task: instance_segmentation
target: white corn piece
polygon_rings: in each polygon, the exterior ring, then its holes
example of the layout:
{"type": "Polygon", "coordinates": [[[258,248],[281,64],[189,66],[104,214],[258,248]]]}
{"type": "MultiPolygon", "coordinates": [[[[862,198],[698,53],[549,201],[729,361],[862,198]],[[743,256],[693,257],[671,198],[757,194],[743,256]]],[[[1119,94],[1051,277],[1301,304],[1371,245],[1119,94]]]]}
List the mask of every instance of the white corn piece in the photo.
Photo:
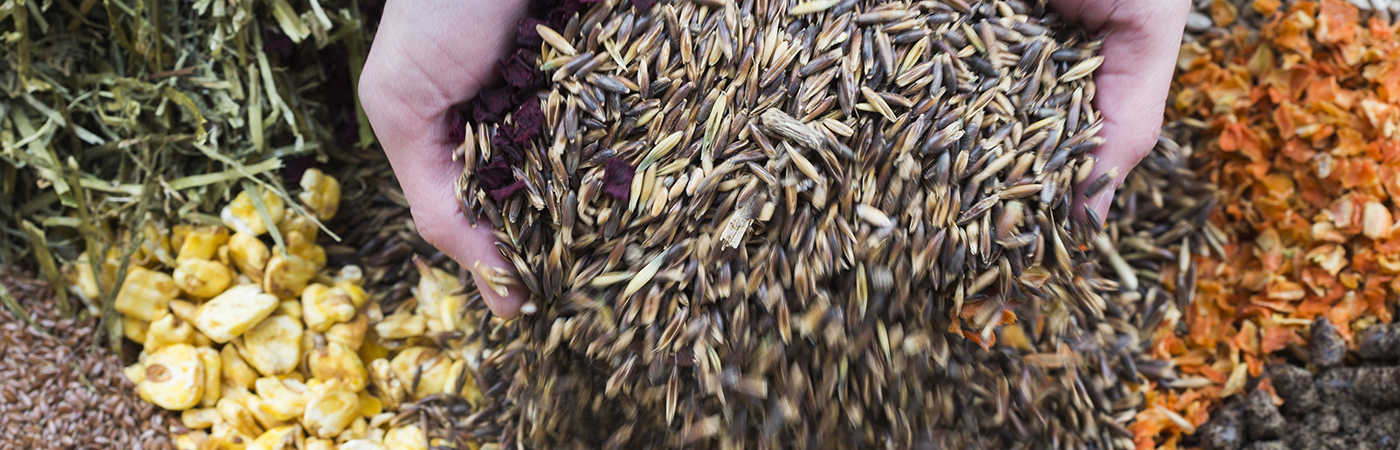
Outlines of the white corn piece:
{"type": "Polygon", "coordinates": [[[172,277],[164,273],[152,271],[141,266],[131,266],[121,289],[116,298],[114,307],[117,311],[144,321],[151,321],[155,319],[158,312],[165,310],[171,300],[176,298],[180,292],[172,277]]]}
{"type": "MultiPolygon", "coordinates": [[[[351,423],[335,440],[343,442],[355,439],[361,439],[366,437],[368,429],[366,417],[361,416],[355,418],[351,423]]],[[[360,398],[362,406],[366,397],[361,394],[360,398]]]]}
{"type": "Polygon", "coordinates": [[[167,346],[178,344],[192,344],[193,329],[188,322],[180,319],[167,310],[158,312],[156,318],[147,329],[144,351],[148,354],[167,346]]]}
{"type": "Polygon", "coordinates": [[[350,390],[339,381],[333,379],[323,382],[316,382],[310,387],[312,400],[307,403],[302,419],[302,423],[310,434],[322,438],[333,438],[344,430],[355,418],[360,417],[359,398],[356,393],[350,390]]]}
{"type": "Polygon", "coordinates": [[[214,408],[203,408],[199,409],[191,409],[183,411],[181,415],[181,423],[186,427],[192,429],[200,429],[212,427],[223,420],[218,410],[214,408]]]}
{"type": "Polygon", "coordinates": [[[290,317],[278,315],[267,318],[247,332],[243,337],[245,360],[260,373],[266,376],[286,374],[292,371],[299,363],[303,330],[300,322],[290,317]]]}
{"type": "Polygon", "coordinates": [[[406,389],[413,389],[410,394],[415,399],[420,399],[426,396],[442,392],[447,383],[451,365],[453,361],[436,348],[416,346],[402,350],[391,362],[391,368],[397,378],[406,389]],[[414,389],[415,377],[418,388],[414,389]]]}
{"type": "Polygon", "coordinates": [[[191,226],[183,236],[176,259],[178,264],[190,259],[211,260],[216,256],[218,248],[229,241],[229,229],[219,225],[191,226]]]}
{"type": "Polygon", "coordinates": [[[304,446],[304,450],[337,450],[334,441],[330,440],[311,437],[306,439],[304,446]]]}
{"type": "Polygon", "coordinates": [[[421,429],[416,425],[410,424],[394,428],[388,431],[385,436],[384,441],[389,450],[427,450],[427,440],[421,429]]]}
{"type": "Polygon", "coordinates": [[[346,441],[339,446],[337,450],[389,450],[384,445],[364,438],[346,441]]]}
{"type": "MultiPolygon", "coordinates": [[[[247,436],[256,436],[261,434],[263,429],[256,419],[239,400],[227,396],[218,401],[215,409],[219,414],[222,422],[238,430],[239,434],[247,436]]],[[[243,396],[249,395],[240,388],[234,388],[240,390],[230,392],[238,392],[243,396]]]]}
{"type": "Polygon", "coordinates": [[[204,388],[201,400],[200,405],[206,407],[213,407],[221,397],[222,391],[222,359],[219,352],[209,347],[196,347],[196,350],[203,366],[204,372],[204,388]]]}
{"type": "Polygon", "coordinates": [[[338,210],[341,194],[339,182],[333,177],[328,176],[318,169],[312,168],[304,172],[300,182],[303,191],[297,196],[301,201],[319,220],[326,221],[334,217],[338,210]]]}
{"type": "Polygon", "coordinates": [[[362,345],[369,325],[369,320],[367,316],[363,314],[358,314],[348,322],[331,325],[325,333],[325,338],[328,342],[332,342],[340,344],[354,351],[358,352],[362,345]]]}
{"type": "Polygon", "coordinates": [[[376,387],[380,399],[384,407],[389,410],[397,410],[399,405],[406,399],[406,387],[393,373],[390,362],[386,359],[380,358],[371,361],[369,368],[370,380],[376,387]]]}
{"type": "Polygon", "coordinates": [[[241,400],[245,408],[260,426],[265,429],[271,429],[287,424],[283,421],[278,420],[267,411],[261,398],[255,395],[250,394],[245,396],[241,400]]]}
{"type": "Polygon", "coordinates": [[[191,296],[202,299],[211,298],[221,293],[228,288],[233,280],[234,274],[229,268],[220,262],[197,259],[182,260],[173,272],[175,284],[191,296]]]}
{"type": "Polygon", "coordinates": [[[273,311],[273,315],[284,315],[300,321],[304,320],[303,317],[303,308],[301,304],[298,300],[290,299],[280,301],[277,309],[273,311]]]}
{"type": "Polygon", "coordinates": [[[302,316],[308,329],[318,332],[324,332],[335,324],[348,321],[355,315],[355,306],[349,294],[337,287],[329,287],[317,282],[306,287],[301,296],[302,316]]]}
{"type": "Polygon", "coordinates": [[[406,310],[388,316],[374,326],[377,335],[382,339],[399,339],[420,336],[426,331],[427,321],[425,317],[406,310]]]}
{"type": "Polygon", "coordinates": [[[450,331],[455,323],[454,319],[458,307],[465,302],[465,297],[449,302],[450,293],[459,287],[459,283],[456,277],[441,269],[431,268],[421,259],[415,259],[415,263],[420,274],[419,284],[414,288],[414,295],[418,302],[417,307],[418,313],[426,317],[426,325],[429,330],[437,332],[450,331]]]}
{"type": "Polygon", "coordinates": [[[285,425],[270,429],[255,439],[247,448],[247,450],[284,450],[294,448],[294,441],[298,432],[296,425],[285,425]]]}
{"type": "Polygon", "coordinates": [[[267,318],[278,306],[277,297],[264,293],[257,285],[239,285],[228,289],[200,307],[193,321],[195,327],[215,342],[226,343],[243,334],[252,327],[267,318]]]}
{"type": "Polygon", "coordinates": [[[302,414],[309,398],[307,386],[296,380],[271,377],[264,377],[257,380],[255,384],[257,393],[261,400],[261,410],[277,420],[282,421],[288,421],[298,418],[302,414]]]}
{"type": "Polygon", "coordinates": [[[144,343],[146,339],[146,334],[150,324],[147,322],[132,316],[126,315],[121,315],[121,321],[122,331],[125,337],[131,341],[144,343]]]}
{"type": "Polygon", "coordinates": [[[366,388],[368,376],[364,366],[358,355],[353,351],[341,344],[328,341],[326,344],[309,352],[308,365],[312,378],[323,380],[338,380],[348,389],[353,392],[358,392],[366,388]]]}
{"type": "Polygon", "coordinates": [[[204,380],[202,363],[194,347],[186,344],[176,344],[161,348],[148,356],[144,364],[145,374],[144,379],[138,385],[138,395],[144,400],[169,410],[183,410],[194,406],[198,403],[202,393],[204,380]]]}
{"type": "Polygon", "coordinates": [[[214,426],[211,433],[208,445],[205,449],[210,450],[245,450],[248,444],[252,442],[256,434],[245,433],[226,423],[219,423],[214,426]]]}
{"type": "Polygon", "coordinates": [[[258,375],[256,371],[242,358],[232,345],[226,345],[220,351],[222,378],[224,384],[244,389],[253,389],[258,375]]]}
{"type": "MultiPolygon", "coordinates": [[[[263,219],[252,199],[249,192],[245,190],[239,194],[227,205],[222,210],[220,216],[226,226],[240,232],[249,233],[253,235],[260,235],[268,231],[268,225],[263,219]]],[[[286,206],[281,198],[264,188],[258,191],[271,218],[275,220],[283,215],[286,206]]]]}
{"type": "Polygon", "coordinates": [[[252,279],[261,280],[271,255],[270,251],[266,245],[254,235],[250,233],[239,232],[234,234],[230,239],[228,243],[230,258],[242,274],[252,279]]]}

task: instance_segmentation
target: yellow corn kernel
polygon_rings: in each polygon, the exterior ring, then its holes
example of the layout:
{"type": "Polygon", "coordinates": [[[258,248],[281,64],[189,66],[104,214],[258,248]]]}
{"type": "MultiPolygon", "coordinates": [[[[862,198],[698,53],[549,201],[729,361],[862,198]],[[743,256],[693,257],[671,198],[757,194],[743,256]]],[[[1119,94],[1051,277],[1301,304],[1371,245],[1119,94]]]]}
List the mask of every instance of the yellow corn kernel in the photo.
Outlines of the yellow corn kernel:
{"type": "Polygon", "coordinates": [[[403,350],[391,362],[391,369],[396,377],[406,389],[411,389],[416,382],[417,389],[410,393],[413,399],[420,399],[432,394],[441,393],[447,384],[448,377],[452,360],[435,348],[414,346],[403,350]]]}
{"type": "Polygon", "coordinates": [[[213,427],[217,423],[223,420],[218,410],[214,408],[202,408],[200,409],[191,409],[183,411],[181,415],[181,421],[184,426],[191,429],[200,429],[213,427]]]}
{"type": "Polygon", "coordinates": [[[266,376],[272,376],[289,373],[297,366],[300,358],[303,330],[300,322],[292,318],[278,315],[267,318],[243,335],[243,341],[246,351],[244,355],[248,363],[260,373],[266,376]]]}
{"type": "Polygon", "coordinates": [[[288,208],[282,216],[278,219],[277,228],[283,235],[287,235],[294,231],[298,232],[313,241],[315,240],[319,233],[320,229],[310,216],[304,215],[290,208],[288,208]]]}
{"type": "Polygon", "coordinates": [[[229,241],[229,229],[222,226],[214,225],[192,227],[185,235],[176,258],[178,264],[190,259],[212,260],[217,253],[217,249],[229,241]]]}
{"type": "Polygon", "coordinates": [[[334,441],[311,437],[313,438],[307,438],[304,445],[304,450],[336,450],[334,441]]]}
{"type": "Polygon", "coordinates": [[[468,367],[467,362],[463,360],[459,360],[452,364],[447,378],[448,382],[444,388],[443,393],[448,394],[460,395],[466,399],[472,406],[476,407],[484,404],[485,398],[472,372],[468,367]]]}
{"type": "Polygon", "coordinates": [[[300,293],[315,276],[319,268],[314,263],[293,254],[286,255],[274,254],[269,261],[262,280],[262,286],[265,291],[280,298],[288,299],[297,297],[300,293]]]}
{"type": "Polygon", "coordinates": [[[138,386],[138,394],[142,399],[168,410],[184,410],[197,404],[202,394],[204,380],[202,363],[194,347],[186,344],[175,344],[163,347],[150,354],[144,364],[145,378],[138,386]]]}
{"type": "Polygon", "coordinates": [[[369,418],[374,416],[383,412],[383,404],[378,398],[370,394],[366,391],[362,391],[358,393],[360,400],[360,410],[359,412],[363,418],[369,418]]]}
{"type": "Polygon", "coordinates": [[[384,445],[368,439],[354,439],[341,444],[338,450],[389,450],[384,445]]]}
{"type": "Polygon", "coordinates": [[[270,429],[258,437],[248,446],[248,450],[283,450],[293,448],[293,444],[296,437],[297,431],[296,427],[292,425],[285,425],[270,429]]]}
{"type": "Polygon", "coordinates": [[[178,267],[174,271],[174,281],[183,291],[197,298],[211,298],[223,292],[231,284],[234,275],[228,267],[221,263],[209,260],[187,259],[180,262],[178,267]]]}
{"type": "Polygon", "coordinates": [[[245,433],[226,423],[217,423],[213,428],[206,450],[245,450],[248,444],[252,442],[254,434],[245,433]]]}
{"type": "MultiPolygon", "coordinates": [[[[366,417],[356,417],[351,424],[337,439],[339,441],[346,441],[356,439],[361,439],[367,436],[368,428],[366,417]]],[[[360,395],[361,406],[367,398],[374,398],[360,395]]],[[[363,411],[363,406],[360,407],[363,411]]]]}
{"type": "Polygon", "coordinates": [[[265,429],[272,429],[286,424],[285,422],[278,420],[269,413],[264,407],[264,403],[261,397],[249,394],[241,400],[245,408],[254,418],[257,423],[265,429]]]}
{"type": "Polygon", "coordinates": [[[143,362],[138,362],[123,368],[123,373],[129,381],[136,385],[138,385],[144,381],[146,374],[143,362]]]}
{"type": "Polygon", "coordinates": [[[146,339],[146,334],[150,324],[146,322],[131,316],[121,315],[121,323],[123,333],[130,341],[144,343],[146,339]]]}
{"type": "Polygon", "coordinates": [[[242,274],[252,279],[259,280],[263,279],[263,272],[271,256],[270,250],[258,237],[250,233],[239,232],[234,234],[229,240],[228,245],[230,258],[242,274]]]}
{"type": "Polygon", "coordinates": [[[368,327],[368,317],[362,314],[357,314],[354,318],[347,322],[334,324],[325,332],[325,337],[327,341],[340,344],[354,351],[358,352],[364,340],[368,327]]]}
{"type": "Polygon", "coordinates": [[[406,397],[405,386],[393,373],[390,362],[382,357],[371,361],[369,368],[370,381],[375,385],[381,401],[385,409],[396,410],[406,397]]]}
{"type": "Polygon", "coordinates": [[[222,379],[225,384],[244,389],[252,389],[258,376],[258,375],[238,353],[232,345],[226,345],[220,351],[221,366],[222,372],[222,379]]]}
{"type": "Polygon", "coordinates": [[[204,334],[195,329],[192,333],[192,337],[191,341],[193,346],[200,347],[212,347],[215,343],[204,334]]]}
{"type": "Polygon", "coordinates": [[[389,450],[427,450],[427,440],[421,429],[416,425],[409,424],[391,429],[385,435],[384,441],[389,450]]]}
{"type": "Polygon", "coordinates": [[[100,297],[100,292],[95,273],[87,253],[82,253],[73,264],[65,267],[65,273],[70,285],[75,287],[74,292],[90,303],[95,303],[100,297]]]}
{"type": "Polygon", "coordinates": [[[292,299],[290,300],[283,300],[279,302],[278,308],[274,311],[273,315],[284,315],[300,321],[303,320],[303,308],[300,301],[292,299]]]}
{"type": "Polygon", "coordinates": [[[310,262],[315,266],[317,271],[325,267],[327,259],[324,248],[315,244],[314,238],[298,231],[292,231],[285,234],[284,239],[288,253],[302,258],[310,262]]]}
{"type": "Polygon", "coordinates": [[[173,435],[173,444],[177,450],[201,450],[205,446],[208,439],[207,433],[197,430],[181,434],[173,435]]]}
{"type": "Polygon", "coordinates": [[[308,358],[308,365],[312,377],[321,380],[338,380],[348,389],[353,392],[359,392],[366,387],[368,376],[361,360],[355,352],[338,343],[329,342],[322,346],[311,351],[308,358]]]}
{"type": "Polygon", "coordinates": [[[306,287],[301,296],[302,316],[308,328],[317,332],[324,332],[335,324],[348,321],[355,315],[355,307],[349,294],[339,288],[332,288],[322,284],[315,283],[306,287]]]}
{"type": "Polygon", "coordinates": [[[459,287],[459,283],[456,277],[447,272],[440,269],[429,267],[422,259],[415,259],[415,264],[420,274],[419,284],[414,291],[414,295],[418,302],[417,307],[417,312],[425,317],[428,330],[437,332],[450,331],[455,325],[456,310],[465,302],[465,297],[454,301],[449,301],[450,293],[459,287]]]}
{"type": "MultiPolygon", "coordinates": [[[[238,195],[227,205],[222,210],[220,216],[226,226],[241,233],[248,233],[256,236],[268,232],[268,224],[264,222],[247,190],[238,195]]],[[[282,217],[285,207],[282,199],[265,188],[258,190],[271,218],[275,219],[282,217]]]]}
{"type": "Polygon", "coordinates": [[[144,321],[151,321],[155,319],[158,312],[165,310],[170,301],[179,295],[179,291],[172,277],[166,274],[149,270],[138,266],[134,266],[129,269],[128,274],[116,299],[114,306],[117,311],[144,321]]]}
{"type": "Polygon", "coordinates": [[[305,171],[300,181],[300,185],[304,190],[297,196],[308,210],[314,214],[319,220],[326,221],[334,217],[338,209],[340,201],[340,185],[334,177],[328,176],[318,169],[313,168],[305,171]]]}
{"type": "Polygon", "coordinates": [[[200,404],[205,407],[213,407],[221,397],[222,389],[221,379],[222,375],[222,360],[219,352],[209,347],[196,347],[196,350],[203,366],[204,372],[204,389],[200,404]]]}
{"type": "Polygon", "coordinates": [[[239,433],[248,436],[255,436],[261,434],[263,429],[256,419],[240,400],[229,397],[234,396],[241,398],[249,396],[246,391],[239,388],[231,388],[228,395],[218,401],[215,408],[219,414],[222,422],[237,429],[239,433]]]}
{"type": "Polygon", "coordinates": [[[279,305],[276,297],[263,293],[257,285],[237,285],[225,291],[200,307],[193,320],[194,326],[215,342],[226,343],[243,334],[252,327],[267,318],[279,305]]]}
{"type": "Polygon", "coordinates": [[[359,398],[356,393],[348,389],[338,380],[331,380],[312,386],[312,400],[306,404],[302,420],[309,434],[323,438],[333,438],[348,426],[354,418],[359,417],[359,398]]]}
{"type": "Polygon", "coordinates": [[[399,339],[420,336],[425,332],[427,324],[426,318],[422,315],[414,314],[406,310],[398,312],[386,317],[374,326],[377,335],[383,339],[399,339]]]}
{"type": "Polygon", "coordinates": [[[167,310],[159,312],[157,317],[148,328],[144,345],[144,351],[149,354],[163,347],[176,344],[192,344],[192,337],[193,329],[188,322],[180,319],[167,310]]]}
{"type": "Polygon", "coordinates": [[[262,400],[261,409],[276,420],[287,421],[297,418],[301,415],[309,399],[306,385],[294,380],[282,379],[274,377],[265,377],[257,380],[255,385],[257,394],[262,400]]]}

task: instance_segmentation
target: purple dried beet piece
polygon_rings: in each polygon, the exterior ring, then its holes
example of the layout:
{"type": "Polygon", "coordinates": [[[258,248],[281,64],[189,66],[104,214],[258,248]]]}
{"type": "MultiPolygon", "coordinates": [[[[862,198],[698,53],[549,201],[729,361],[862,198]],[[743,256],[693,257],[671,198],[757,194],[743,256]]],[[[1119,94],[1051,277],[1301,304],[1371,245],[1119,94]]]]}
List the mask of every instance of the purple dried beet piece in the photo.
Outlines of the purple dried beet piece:
{"type": "Polygon", "coordinates": [[[499,123],[512,105],[512,91],[507,87],[500,87],[479,92],[477,96],[472,102],[472,119],[479,123],[499,123]]]}
{"type": "Polygon", "coordinates": [[[518,191],[525,188],[525,183],[522,179],[502,188],[490,191],[490,195],[498,202],[502,202],[518,191]]]}
{"type": "Polygon", "coordinates": [[[603,178],[603,192],[608,194],[621,201],[627,200],[630,195],[630,190],[636,169],[619,158],[612,158],[607,164],[603,178]]]}
{"type": "Polygon", "coordinates": [[[460,111],[456,108],[451,108],[448,113],[449,119],[449,123],[448,136],[449,142],[455,145],[463,142],[466,138],[465,126],[466,127],[465,119],[460,111]]]}
{"type": "Polygon", "coordinates": [[[656,2],[656,0],[631,0],[631,2],[636,9],[640,12],[645,12],[652,8],[656,2]]]}
{"type": "Polygon", "coordinates": [[[513,120],[518,128],[529,131],[531,139],[538,135],[543,129],[544,117],[540,107],[540,103],[538,99],[530,99],[521,103],[520,105],[512,116],[513,120]]]}
{"type": "Polygon", "coordinates": [[[545,22],[533,17],[522,17],[517,23],[517,32],[515,38],[515,42],[521,47],[527,49],[534,48],[538,48],[542,45],[542,40],[537,31],[536,26],[545,22]]]}
{"type": "Polygon", "coordinates": [[[511,125],[506,126],[502,126],[497,129],[492,142],[496,149],[498,154],[506,156],[509,162],[513,164],[517,164],[523,160],[525,150],[529,148],[530,144],[527,136],[521,136],[524,134],[511,125]]]}
{"type": "Polygon", "coordinates": [[[543,83],[543,77],[536,65],[537,54],[525,49],[519,49],[512,57],[501,60],[497,64],[501,74],[508,85],[517,88],[526,88],[538,86],[543,83]]]}
{"type": "Polygon", "coordinates": [[[477,179],[483,189],[490,191],[501,189],[516,181],[514,174],[503,155],[496,154],[489,164],[488,164],[477,169],[477,179]]]}

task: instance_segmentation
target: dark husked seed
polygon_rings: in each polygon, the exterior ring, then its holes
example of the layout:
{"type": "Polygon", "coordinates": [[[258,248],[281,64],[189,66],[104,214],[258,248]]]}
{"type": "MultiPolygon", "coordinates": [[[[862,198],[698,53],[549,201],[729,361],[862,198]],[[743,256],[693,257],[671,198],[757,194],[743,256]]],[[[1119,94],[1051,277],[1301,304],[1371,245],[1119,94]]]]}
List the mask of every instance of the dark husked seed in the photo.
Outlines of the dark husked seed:
{"type": "MultiPolygon", "coordinates": [[[[1149,282],[1131,283],[1097,247],[1099,239],[1122,238],[1115,214],[1104,229],[1072,199],[1095,166],[1090,155],[1103,120],[1091,103],[1099,42],[1021,0],[794,0],[743,2],[664,2],[640,11],[630,2],[594,2],[544,50],[548,126],[534,143],[477,150],[472,167],[485,167],[489,154],[518,151],[510,174],[525,187],[498,203],[474,173],[464,173],[460,190],[500,226],[498,250],[516,271],[535,311],[497,324],[482,343],[493,350],[480,379],[498,392],[472,422],[473,435],[508,448],[1013,448],[1023,442],[1054,442],[1073,448],[1132,449],[1134,444],[1119,422],[1141,407],[1120,378],[1140,355],[1147,323],[1125,297],[1149,282]],[[562,60],[570,47],[580,56],[562,60]]],[[[488,138],[514,122],[473,129],[488,138]]]]}

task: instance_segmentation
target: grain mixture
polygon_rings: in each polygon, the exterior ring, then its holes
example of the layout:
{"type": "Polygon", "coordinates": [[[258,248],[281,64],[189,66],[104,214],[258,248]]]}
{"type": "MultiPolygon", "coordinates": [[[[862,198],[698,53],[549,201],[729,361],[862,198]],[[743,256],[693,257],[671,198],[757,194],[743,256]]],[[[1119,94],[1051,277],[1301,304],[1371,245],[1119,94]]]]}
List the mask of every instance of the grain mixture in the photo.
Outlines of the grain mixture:
{"type": "Polygon", "coordinates": [[[1139,346],[1134,295],[1103,295],[1126,286],[1100,277],[1091,252],[1099,218],[1072,208],[1074,198],[1104,188],[1110,176],[1091,179],[1102,119],[1092,106],[1098,43],[1062,26],[1042,5],[1021,2],[780,0],[594,3],[558,29],[536,25],[545,88],[499,124],[467,124],[460,200],[469,217],[497,226],[500,250],[520,276],[497,271],[478,281],[484,290],[529,290],[526,314],[493,343],[506,349],[481,365],[488,385],[510,384],[493,422],[477,421],[484,434],[499,433],[502,447],[792,447],[1017,448],[1125,448],[1133,446],[1124,424],[1136,413],[1134,356],[1139,346]]]}

